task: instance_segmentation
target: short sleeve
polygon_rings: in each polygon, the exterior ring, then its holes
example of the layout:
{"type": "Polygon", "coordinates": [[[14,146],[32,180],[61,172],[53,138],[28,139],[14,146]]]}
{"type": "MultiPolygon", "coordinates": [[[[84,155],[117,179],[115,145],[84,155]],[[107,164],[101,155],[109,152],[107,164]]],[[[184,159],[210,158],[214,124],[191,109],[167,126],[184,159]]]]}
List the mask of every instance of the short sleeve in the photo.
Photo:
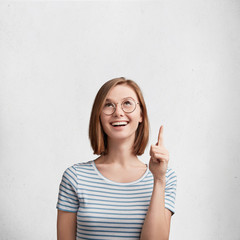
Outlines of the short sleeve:
{"type": "Polygon", "coordinates": [[[59,188],[58,200],[56,208],[63,211],[73,212],[77,212],[79,207],[79,203],[77,191],[78,187],[77,178],[76,172],[74,167],[72,166],[65,170],[65,172],[63,174],[61,182],[59,188]]]}
{"type": "Polygon", "coordinates": [[[169,209],[172,212],[172,216],[175,212],[175,205],[176,193],[177,181],[177,177],[175,171],[169,168],[166,174],[166,179],[165,196],[165,208],[169,209]]]}

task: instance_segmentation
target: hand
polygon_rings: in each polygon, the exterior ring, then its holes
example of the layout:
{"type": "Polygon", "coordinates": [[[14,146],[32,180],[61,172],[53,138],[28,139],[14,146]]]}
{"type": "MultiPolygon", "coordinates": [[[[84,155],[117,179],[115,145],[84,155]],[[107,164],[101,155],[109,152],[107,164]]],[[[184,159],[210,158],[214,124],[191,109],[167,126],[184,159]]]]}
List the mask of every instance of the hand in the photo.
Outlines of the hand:
{"type": "Polygon", "coordinates": [[[151,145],[150,150],[150,156],[151,156],[149,164],[149,169],[152,173],[154,177],[155,180],[164,181],[165,181],[165,176],[167,169],[169,158],[169,153],[167,149],[163,146],[163,126],[161,125],[158,136],[158,143],[157,141],[156,145],[151,145]]]}

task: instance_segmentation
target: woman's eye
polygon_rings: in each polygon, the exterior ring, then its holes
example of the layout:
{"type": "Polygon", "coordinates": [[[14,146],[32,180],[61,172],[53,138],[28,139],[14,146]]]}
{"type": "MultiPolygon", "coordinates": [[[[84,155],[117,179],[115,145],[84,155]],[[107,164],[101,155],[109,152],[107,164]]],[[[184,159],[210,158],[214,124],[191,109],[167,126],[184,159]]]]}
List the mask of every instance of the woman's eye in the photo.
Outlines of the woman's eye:
{"type": "Polygon", "coordinates": [[[113,107],[115,106],[111,103],[107,103],[106,102],[105,107],[113,107]]]}
{"type": "Polygon", "coordinates": [[[132,102],[130,101],[126,101],[125,100],[124,105],[132,105],[132,102]]]}

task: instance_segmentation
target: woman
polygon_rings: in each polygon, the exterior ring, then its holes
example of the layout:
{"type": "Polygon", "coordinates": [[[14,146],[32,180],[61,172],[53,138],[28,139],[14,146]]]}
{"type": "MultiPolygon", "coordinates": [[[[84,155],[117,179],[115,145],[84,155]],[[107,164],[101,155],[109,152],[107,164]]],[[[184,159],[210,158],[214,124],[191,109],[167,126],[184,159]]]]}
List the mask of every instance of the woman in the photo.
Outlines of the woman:
{"type": "Polygon", "coordinates": [[[169,153],[163,144],[163,126],[160,127],[157,144],[150,146],[150,157],[149,166],[141,162],[137,156],[143,154],[149,138],[149,126],[146,107],[141,90],[135,82],[122,77],[110,80],[101,87],[96,96],[92,109],[89,128],[89,136],[94,153],[100,155],[97,159],[76,164],[70,167],[64,172],[60,186],[57,207],[58,211],[57,228],[58,240],[89,239],[97,239],[154,240],[169,239],[171,217],[175,211],[176,179],[176,175],[174,171],[168,168],[169,153]]]}

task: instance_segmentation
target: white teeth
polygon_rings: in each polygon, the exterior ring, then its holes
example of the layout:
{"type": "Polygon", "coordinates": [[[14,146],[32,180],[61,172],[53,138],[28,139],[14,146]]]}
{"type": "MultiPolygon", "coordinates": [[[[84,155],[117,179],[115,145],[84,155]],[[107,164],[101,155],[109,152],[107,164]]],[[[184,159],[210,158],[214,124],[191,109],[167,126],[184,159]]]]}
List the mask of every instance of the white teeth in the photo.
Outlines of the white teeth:
{"type": "Polygon", "coordinates": [[[123,126],[127,125],[127,122],[115,122],[111,124],[114,126],[116,126],[125,125],[123,126]]]}

